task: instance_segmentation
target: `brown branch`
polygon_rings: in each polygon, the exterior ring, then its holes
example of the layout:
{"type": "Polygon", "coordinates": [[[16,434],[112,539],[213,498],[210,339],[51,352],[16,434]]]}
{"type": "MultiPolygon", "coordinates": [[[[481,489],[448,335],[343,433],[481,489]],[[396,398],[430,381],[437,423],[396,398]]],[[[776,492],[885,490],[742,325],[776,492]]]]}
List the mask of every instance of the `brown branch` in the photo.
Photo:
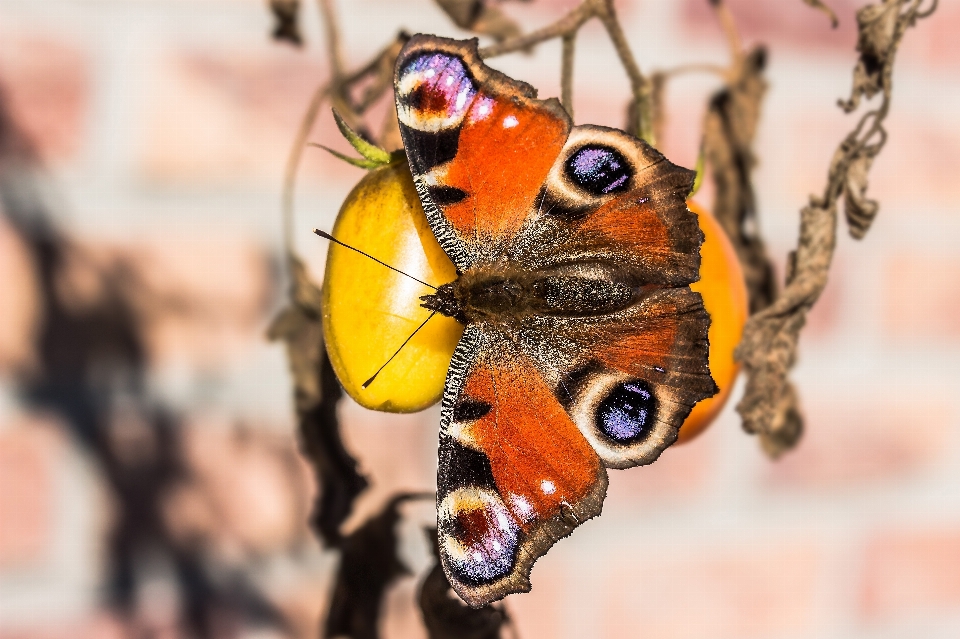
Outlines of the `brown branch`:
{"type": "Polygon", "coordinates": [[[517,37],[479,49],[480,58],[489,58],[528,49],[543,42],[575,32],[586,22],[597,15],[596,5],[607,0],[585,0],[559,20],[550,25],[525,35],[517,37]]]}
{"type": "Polygon", "coordinates": [[[711,0],[711,4],[715,10],[722,30],[727,40],[732,62],[731,67],[735,68],[741,64],[744,56],[744,51],[736,22],[731,12],[723,0],[711,0]]]}
{"type": "Polygon", "coordinates": [[[907,29],[932,11],[936,4],[924,12],[919,11],[924,0],[884,0],[883,4],[866,6],[857,13],[860,59],[855,70],[851,98],[840,105],[846,110],[855,109],[861,97],[882,93],[883,101],[880,107],[863,115],[856,126],[840,144],[831,161],[823,196],[811,198],[801,212],[801,230],[797,248],[790,256],[785,288],[773,303],[748,319],[737,355],[747,375],[747,388],[738,407],[746,432],[759,434],[764,451],[774,457],[794,447],[802,431],[802,421],[795,393],[786,376],[795,361],[799,335],[808,313],[824,290],[836,243],[837,212],[840,198],[845,196],[845,208],[852,235],[863,237],[879,206],[865,198],[867,171],[887,140],[883,125],[892,97],[892,71],[896,50],[907,29]]]}
{"type": "Polygon", "coordinates": [[[284,172],[281,211],[283,230],[283,240],[284,250],[289,268],[293,270],[290,264],[296,257],[294,233],[294,197],[296,177],[303,151],[322,104],[328,93],[328,86],[322,85],[315,90],[302,119],[288,157],[284,172]]]}
{"type": "Polygon", "coordinates": [[[340,30],[333,4],[333,0],[318,0],[327,42],[327,53],[330,63],[333,77],[337,79],[342,79],[344,67],[340,39],[340,30]]]}
{"type": "Polygon", "coordinates": [[[574,116],[573,103],[573,88],[572,88],[576,38],[576,32],[563,35],[561,82],[561,102],[572,120],[574,116]]]}
{"type": "MultiPolygon", "coordinates": [[[[574,36],[587,21],[596,18],[603,23],[630,82],[633,99],[630,111],[636,121],[629,129],[651,144],[655,144],[653,126],[652,86],[638,66],[627,41],[613,6],[613,0],[585,0],[559,20],[532,33],[514,38],[480,49],[479,53],[482,58],[488,58],[522,50],[528,50],[535,45],[559,37],[564,39],[563,61],[565,69],[568,58],[572,62],[574,54],[574,36]]],[[[572,102],[571,95],[562,101],[566,106],[572,102]]]]}
{"type": "Polygon", "coordinates": [[[832,28],[837,28],[839,21],[835,12],[821,0],[803,0],[804,3],[813,8],[819,10],[830,18],[832,28]]]}
{"type": "Polygon", "coordinates": [[[612,0],[604,0],[598,3],[601,7],[599,17],[607,31],[630,81],[636,121],[630,131],[653,146],[656,145],[653,127],[652,86],[639,69],[614,10],[612,0]]]}

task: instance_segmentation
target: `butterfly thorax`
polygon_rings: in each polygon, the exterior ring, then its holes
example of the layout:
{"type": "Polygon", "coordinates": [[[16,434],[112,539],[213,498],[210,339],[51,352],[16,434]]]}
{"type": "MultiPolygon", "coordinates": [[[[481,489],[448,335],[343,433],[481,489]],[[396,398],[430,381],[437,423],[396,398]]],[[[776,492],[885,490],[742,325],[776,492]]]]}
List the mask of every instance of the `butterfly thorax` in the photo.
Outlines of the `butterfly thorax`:
{"type": "Polygon", "coordinates": [[[509,322],[537,315],[581,317],[607,314],[625,308],[634,302],[642,290],[610,267],[594,263],[582,263],[535,270],[515,268],[501,264],[479,266],[468,269],[455,281],[440,287],[435,294],[421,297],[423,307],[467,324],[484,321],[509,322]]]}

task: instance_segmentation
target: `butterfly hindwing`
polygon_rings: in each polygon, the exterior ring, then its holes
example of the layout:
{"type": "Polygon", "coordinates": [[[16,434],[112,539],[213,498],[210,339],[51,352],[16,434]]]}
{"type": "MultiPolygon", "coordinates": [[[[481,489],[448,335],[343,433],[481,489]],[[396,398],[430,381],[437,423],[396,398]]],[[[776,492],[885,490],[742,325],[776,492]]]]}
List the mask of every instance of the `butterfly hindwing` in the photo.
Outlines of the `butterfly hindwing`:
{"type": "Polygon", "coordinates": [[[633,305],[610,314],[587,317],[531,317],[518,332],[526,352],[546,378],[573,421],[600,456],[607,467],[622,468],[652,463],[676,439],[681,425],[697,402],[714,394],[717,390],[707,364],[709,319],[699,294],[685,288],[653,289],[633,305]]]}
{"type": "Polygon", "coordinates": [[[442,563],[451,585],[465,601],[477,607],[512,592],[529,591],[529,573],[533,562],[580,523],[599,514],[608,481],[601,460],[566,412],[531,359],[512,341],[492,326],[470,325],[465,331],[452,364],[442,409],[438,483],[438,525],[442,563]]]}
{"type": "Polygon", "coordinates": [[[397,63],[395,80],[397,108],[404,145],[417,187],[430,223],[441,244],[461,273],[475,262],[503,252],[533,210],[537,195],[567,138],[572,123],[557,100],[537,101],[534,89],[489,68],[478,57],[476,40],[458,41],[417,34],[407,43],[397,63]]]}

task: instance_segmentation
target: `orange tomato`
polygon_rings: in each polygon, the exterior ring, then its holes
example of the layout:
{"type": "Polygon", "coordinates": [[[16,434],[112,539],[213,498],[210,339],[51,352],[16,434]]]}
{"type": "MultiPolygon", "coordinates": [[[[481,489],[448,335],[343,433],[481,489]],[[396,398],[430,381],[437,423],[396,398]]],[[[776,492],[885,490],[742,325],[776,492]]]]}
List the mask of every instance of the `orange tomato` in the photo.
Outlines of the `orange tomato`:
{"type": "Polygon", "coordinates": [[[711,317],[709,332],[710,351],[709,356],[709,368],[719,388],[719,394],[697,403],[681,428],[677,444],[687,442],[702,432],[716,417],[728,399],[739,370],[739,365],[732,355],[739,342],[748,314],[747,292],[740,264],[734,249],[724,230],[713,216],[693,201],[688,201],[688,209],[697,214],[705,237],[701,250],[700,280],[690,287],[702,295],[705,307],[711,317]]]}

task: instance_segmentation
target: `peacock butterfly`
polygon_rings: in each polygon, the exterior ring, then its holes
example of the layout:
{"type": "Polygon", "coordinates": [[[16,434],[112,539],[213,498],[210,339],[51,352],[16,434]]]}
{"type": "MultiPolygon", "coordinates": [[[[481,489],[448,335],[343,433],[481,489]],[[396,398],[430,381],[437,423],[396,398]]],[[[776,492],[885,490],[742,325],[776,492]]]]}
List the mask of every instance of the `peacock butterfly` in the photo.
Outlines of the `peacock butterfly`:
{"type": "Polygon", "coordinates": [[[531,565],[559,539],[600,512],[607,485],[606,470],[652,463],[675,439],[693,405],[717,392],[708,367],[708,317],[699,294],[688,287],[698,279],[703,233],[684,202],[693,185],[694,173],[671,163],[648,144],[621,131],[598,126],[574,126],[557,99],[538,100],[534,89],[486,66],[478,56],[476,40],[460,41],[420,35],[411,38],[398,57],[395,74],[396,107],[405,151],[430,228],[456,268],[457,279],[420,298],[425,309],[459,320],[465,328],[451,360],[442,397],[437,492],[439,541],[443,568],[455,592],[476,607],[528,589],[531,565]]]}

